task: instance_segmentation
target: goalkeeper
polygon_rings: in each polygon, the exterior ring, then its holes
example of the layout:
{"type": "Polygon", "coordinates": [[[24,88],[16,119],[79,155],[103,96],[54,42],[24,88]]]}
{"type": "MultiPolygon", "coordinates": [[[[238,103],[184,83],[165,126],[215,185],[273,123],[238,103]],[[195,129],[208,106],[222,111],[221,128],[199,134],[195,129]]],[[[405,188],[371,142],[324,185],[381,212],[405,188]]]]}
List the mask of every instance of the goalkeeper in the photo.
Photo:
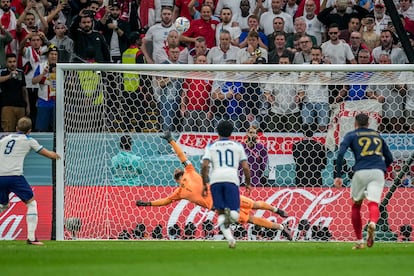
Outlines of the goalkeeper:
{"type": "MultiPolygon", "coordinates": [[[[135,201],[137,206],[164,206],[172,203],[172,202],[184,199],[203,207],[211,210],[213,206],[213,202],[209,185],[206,198],[202,196],[203,186],[202,176],[197,172],[191,162],[187,158],[182,150],[179,146],[173,139],[170,132],[166,132],[161,138],[166,139],[173,148],[185,168],[184,170],[180,169],[175,169],[174,174],[174,179],[180,186],[168,197],[148,202],[140,200],[135,201]]],[[[286,212],[263,201],[255,201],[247,197],[240,195],[240,214],[238,222],[243,224],[248,222],[266,228],[280,230],[284,232],[290,241],[292,239],[291,234],[289,229],[281,224],[276,223],[260,217],[256,217],[251,214],[251,209],[259,209],[271,211],[285,218],[288,216],[286,212]]]]}

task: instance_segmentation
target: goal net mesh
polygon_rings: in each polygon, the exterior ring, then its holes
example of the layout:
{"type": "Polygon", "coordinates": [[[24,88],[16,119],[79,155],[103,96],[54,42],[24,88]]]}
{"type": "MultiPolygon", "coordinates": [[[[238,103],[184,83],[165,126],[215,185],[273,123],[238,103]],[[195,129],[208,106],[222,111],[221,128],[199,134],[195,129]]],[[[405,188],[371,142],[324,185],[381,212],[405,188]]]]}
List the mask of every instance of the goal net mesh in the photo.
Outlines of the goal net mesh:
{"type": "MultiPolygon", "coordinates": [[[[118,66],[93,68],[80,64],[80,68],[58,69],[63,71],[64,81],[60,80],[64,99],[56,106],[59,114],[57,124],[62,126],[64,158],[63,172],[63,239],[221,239],[220,231],[212,226],[216,222],[215,213],[184,200],[162,207],[136,207],[136,200],[150,201],[170,196],[178,187],[173,177],[174,169],[183,167],[170,145],[159,136],[168,129],[199,172],[204,147],[216,138],[215,127],[220,120],[229,119],[235,124],[234,139],[245,143],[248,127],[255,126],[258,132],[257,142],[262,143],[267,150],[267,162],[252,149],[248,149],[250,166],[256,177],[250,197],[254,200],[262,200],[288,212],[289,217],[282,218],[271,212],[263,210],[252,210],[250,215],[285,224],[291,229],[295,240],[327,240],[348,241],[355,240],[350,218],[351,209],[350,186],[352,175],[353,156],[347,152],[343,174],[345,189],[332,189],[337,147],[345,133],[353,129],[354,116],[359,112],[368,113],[371,127],[380,131],[392,150],[395,160],[390,171],[386,173],[385,195],[395,183],[397,189],[391,191],[390,201],[382,208],[378,239],[392,241],[404,239],[414,223],[413,167],[400,179],[394,180],[414,148],[413,126],[414,78],[407,66],[400,70],[370,67],[363,71],[354,66],[343,71],[325,66],[284,67],[260,65],[249,71],[233,65],[209,71],[197,66],[183,66],[174,71],[166,70],[169,65],[147,67],[125,68],[118,66]],[[303,150],[298,146],[308,128],[316,131],[311,139],[322,145],[323,152],[303,150]],[[126,151],[132,153],[135,157],[127,157],[126,151]]],[[[252,240],[287,240],[281,231],[267,229],[247,223],[232,225],[237,239],[252,240]]],[[[367,207],[362,207],[363,223],[368,221],[367,207]]]]}

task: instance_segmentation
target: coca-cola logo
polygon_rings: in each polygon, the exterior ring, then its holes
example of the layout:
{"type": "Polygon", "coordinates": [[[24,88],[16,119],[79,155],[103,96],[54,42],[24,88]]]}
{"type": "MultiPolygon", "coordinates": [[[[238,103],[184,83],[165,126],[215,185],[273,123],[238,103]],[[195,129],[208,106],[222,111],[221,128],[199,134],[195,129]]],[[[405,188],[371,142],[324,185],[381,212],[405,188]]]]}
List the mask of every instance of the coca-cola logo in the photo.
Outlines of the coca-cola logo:
{"type": "MultiPolygon", "coordinates": [[[[311,190],[303,189],[290,189],[282,189],[270,194],[268,198],[263,200],[272,205],[287,210],[291,210],[291,215],[283,220],[275,215],[265,216],[270,220],[276,221],[279,223],[286,223],[291,227],[293,238],[299,235],[298,225],[301,220],[307,220],[311,227],[305,235],[310,238],[312,225],[316,225],[329,228],[334,218],[332,213],[325,210],[327,206],[333,203],[343,195],[343,190],[329,190],[331,189],[317,190],[321,193],[315,194],[311,190]],[[303,207],[299,210],[294,210],[299,206],[303,207]]],[[[199,206],[189,207],[189,201],[183,200],[175,206],[168,219],[167,228],[179,222],[181,216],[181,222],[184,215],[185,219],[185,224],[192,222],[197,226],[201,225],[207,219],[213,220],[215,213],[199,206]]],[[[256,210],[255,216],[260,217],[264,217],[265,210],[256,210]]]]}
{"type": "Polygon", "coordinates": [[[0,240],[14,240],[20,235],[23,230],[23,226],[22,222],[24,217],[24,215],[15,214],[15,210],[17,205],[20,200],[18,197],[13,194],[11,194],[9,201],[10,206],[7,210],[0,214],[0,240]]]}

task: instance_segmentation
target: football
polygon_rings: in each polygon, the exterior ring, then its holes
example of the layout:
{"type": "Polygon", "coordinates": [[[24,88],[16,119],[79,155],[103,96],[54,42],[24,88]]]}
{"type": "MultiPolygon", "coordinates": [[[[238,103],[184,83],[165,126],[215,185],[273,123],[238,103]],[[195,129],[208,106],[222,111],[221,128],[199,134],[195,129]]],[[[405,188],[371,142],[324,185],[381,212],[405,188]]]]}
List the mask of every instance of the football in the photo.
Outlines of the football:
{"type": "Polygon", "coordinates": [[[176,30],[180,33],[182,33],[186,31],[190,28],[190,21],[185,17],[178,17],[175,21],[174,25],[175,25],[176,30]]]}

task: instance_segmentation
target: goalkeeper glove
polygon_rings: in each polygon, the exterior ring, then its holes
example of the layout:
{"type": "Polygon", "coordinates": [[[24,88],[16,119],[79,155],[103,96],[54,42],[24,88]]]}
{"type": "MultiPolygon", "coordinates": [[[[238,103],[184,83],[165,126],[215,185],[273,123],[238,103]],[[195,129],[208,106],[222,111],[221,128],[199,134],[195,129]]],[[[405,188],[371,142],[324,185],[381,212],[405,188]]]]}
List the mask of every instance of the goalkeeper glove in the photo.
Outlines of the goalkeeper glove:
{"type": "Polygon", "coordinates": [[[136,206],[139,206],[137,207],[142,206],[151,206],[151,202],[147,202],[139,200],[136,201],[136,206]]]}
{"type": "Polygon", "coordinates": [[[167,140],[169,142],[173,141],[174,140],[172,136],[170,131],[165,131],[163,135],[160,136],[160,138],[167,140]]]}
{"type": "Polygon", "coordinates": [[[275,213],[284,218],[287,218],[288,216],[287,212],[285,210],[278,208],[276,212],[275,213]]]}

